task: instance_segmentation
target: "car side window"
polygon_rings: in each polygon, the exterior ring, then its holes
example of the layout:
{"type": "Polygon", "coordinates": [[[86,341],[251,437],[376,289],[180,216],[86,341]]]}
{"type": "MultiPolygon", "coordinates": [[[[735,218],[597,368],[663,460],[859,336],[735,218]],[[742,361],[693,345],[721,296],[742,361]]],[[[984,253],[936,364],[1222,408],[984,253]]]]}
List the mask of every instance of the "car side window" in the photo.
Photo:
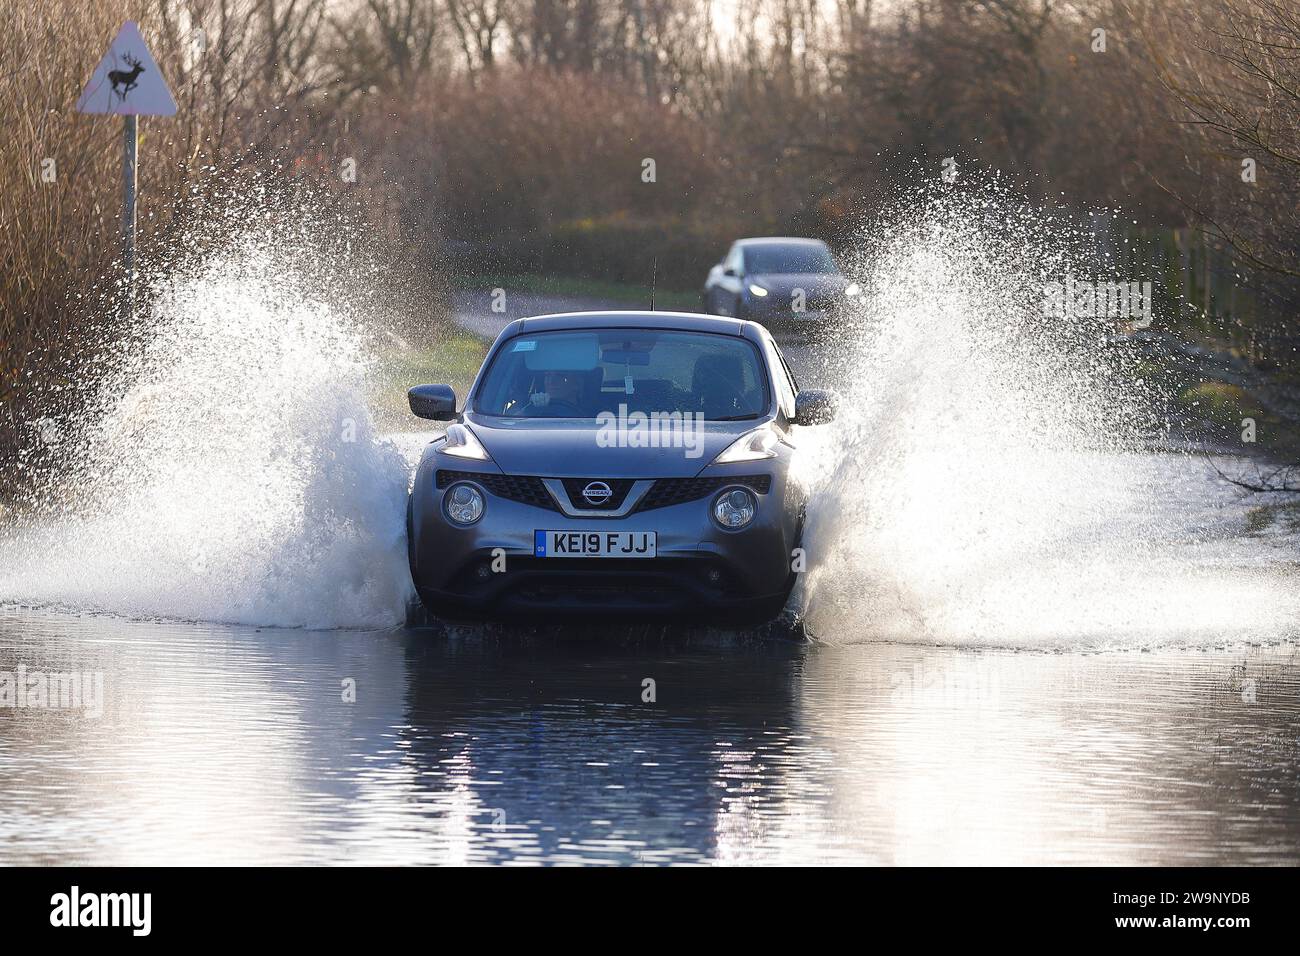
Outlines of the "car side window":
{"type": "Polygon", "coordinates": [[[774,342],[774,347],[781,362],[782,367],[789,380],[792,389],[796,397],[800,389],[796,378],[785,359],[783,353],[776,347],[774,342]]]}
{"type": "Polygon", "coordinates": [[[778,403],[788,419],[793,420],[795,413],[795,402],[797,391],[797,386],[779,350],[770,335],[764,334],[764,342],[777,393],[778,403]]]}
{"type": "Polygon", "coordinates": [[[732,270],[736,276],[743,274],[743,259],[741,247],[737,244],[733,244],[724,263],[724,270],[732,270]]]}

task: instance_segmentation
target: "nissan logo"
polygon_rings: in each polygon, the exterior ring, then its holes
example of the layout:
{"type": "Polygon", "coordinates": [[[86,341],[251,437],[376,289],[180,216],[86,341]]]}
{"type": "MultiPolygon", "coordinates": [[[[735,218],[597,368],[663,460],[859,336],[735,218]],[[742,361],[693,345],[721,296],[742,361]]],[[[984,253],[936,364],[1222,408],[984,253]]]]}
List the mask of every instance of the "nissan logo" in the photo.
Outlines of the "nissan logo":
{"type": "Polygon", "coordinates": [[[582,491],[583,498],[588,502],[594,505],[598,505],[608,500],[612,494],[612,489],[608,484],[602,481],[592,481],[582,491]]]}

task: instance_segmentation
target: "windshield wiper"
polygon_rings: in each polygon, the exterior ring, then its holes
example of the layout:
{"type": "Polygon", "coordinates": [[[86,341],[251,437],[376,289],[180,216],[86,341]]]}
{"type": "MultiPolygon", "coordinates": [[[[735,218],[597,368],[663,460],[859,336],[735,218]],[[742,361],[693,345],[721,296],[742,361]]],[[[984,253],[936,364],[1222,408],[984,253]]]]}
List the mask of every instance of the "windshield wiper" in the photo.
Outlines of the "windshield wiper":
{"type": "Polygon", "coordinates": [[[710,421],[723,422],[749,420],[755,419],[759,417],[759,413],[749,413],[751,414],[736,415],[705,419],[705,421],[710,421]]]}

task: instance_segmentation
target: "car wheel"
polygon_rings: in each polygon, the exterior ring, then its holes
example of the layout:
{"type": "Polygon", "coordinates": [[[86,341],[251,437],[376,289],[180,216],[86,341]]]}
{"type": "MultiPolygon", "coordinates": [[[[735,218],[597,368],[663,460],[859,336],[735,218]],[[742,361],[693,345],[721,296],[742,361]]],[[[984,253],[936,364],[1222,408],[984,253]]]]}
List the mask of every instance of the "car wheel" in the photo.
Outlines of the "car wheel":
{"type": "Polygon", "coordinates": [[[406,514],[406,530],[409,573],[416,595],[408,604],[408,623],[413,623],[413,617],[418,616],[417,607],[426,614],[430,614],[431,610],[420,594],[419,579],[416,566],[413,533],[413,495],[408,495],[406,514]]]}
{"type": "Polygon", "coordinates": [[[408,558],[408,567],[414,584],[416,575],[414,556],[415,558],[413,535],[413,495],[408,494],[408,498],[405,518],[408,558]]]}
{"type": "Polygon", "coordinates": [[[405,626],[412,628],[429,627],[435,620],[429,612],[419,597],[413,595],[406,601],[405,626]]]}

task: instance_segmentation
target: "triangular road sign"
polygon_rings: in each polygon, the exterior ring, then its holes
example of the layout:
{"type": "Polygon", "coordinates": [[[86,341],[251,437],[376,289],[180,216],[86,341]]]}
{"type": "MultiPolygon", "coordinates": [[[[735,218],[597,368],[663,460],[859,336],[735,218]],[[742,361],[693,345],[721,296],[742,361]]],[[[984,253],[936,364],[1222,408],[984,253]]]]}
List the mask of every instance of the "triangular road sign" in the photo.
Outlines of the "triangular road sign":
{"type": "Polygon", "coordinates": [[[123,26],[89,80],[77,105],[77,110],[84,113],[173,116],[177,111],[177,106],[158,67],[149,52],[135,22],[129,20],[123,26]]]}

